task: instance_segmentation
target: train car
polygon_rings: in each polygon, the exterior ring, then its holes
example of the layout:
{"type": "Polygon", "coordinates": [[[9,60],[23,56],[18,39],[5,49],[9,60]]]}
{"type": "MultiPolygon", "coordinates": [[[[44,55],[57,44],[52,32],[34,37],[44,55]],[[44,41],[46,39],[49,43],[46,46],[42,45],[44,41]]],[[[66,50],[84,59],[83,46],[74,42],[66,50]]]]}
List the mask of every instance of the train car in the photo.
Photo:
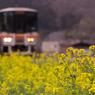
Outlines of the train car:
{"type": "Polygon", "coordinates": [[[0,10],[0,53],[3,54],[4,54],[5,51],[7,53],[5,54],[10,54],[11,49],[13,52],[17,52],[18,49],[20,52],[20,54],[28,54],[32,55],[33,52],[36,51],[36,47],[38,36],[39,36],[37,30],[38,30],[37,27],[37,17],[38,13],[37,10],[31,8],[17,7],[13,7],[9,8],[5,8],[0,10]],[[28,51],[30,52],[27,52],[28,51]]]}

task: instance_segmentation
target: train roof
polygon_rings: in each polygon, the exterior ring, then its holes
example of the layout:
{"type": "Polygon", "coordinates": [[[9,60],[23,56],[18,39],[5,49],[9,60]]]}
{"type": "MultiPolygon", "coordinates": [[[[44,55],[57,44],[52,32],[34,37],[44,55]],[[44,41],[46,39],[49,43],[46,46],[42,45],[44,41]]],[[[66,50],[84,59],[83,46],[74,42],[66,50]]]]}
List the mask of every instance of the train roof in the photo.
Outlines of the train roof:
{"type": "Polygon", "coordinates": [[[35,9],[22,7],[10,7],[8,8],[0,9],[0,14],[1,12],[5,12],[16,11],[20,11],[33,12],[37,12],[37,10],[35,9]]]}

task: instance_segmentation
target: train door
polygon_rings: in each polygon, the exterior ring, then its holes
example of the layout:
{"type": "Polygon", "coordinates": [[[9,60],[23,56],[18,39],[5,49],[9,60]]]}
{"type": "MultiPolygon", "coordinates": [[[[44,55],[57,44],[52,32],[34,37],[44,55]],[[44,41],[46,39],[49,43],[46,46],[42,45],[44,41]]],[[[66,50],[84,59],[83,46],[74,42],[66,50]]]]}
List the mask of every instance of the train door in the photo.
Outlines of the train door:
{"type": "Polygon", "coordinates": [[[15,14],[14,17],[14,32],[17,33],[25,33],[26,29],[26,26],[25,28],[26,25],[25,26],[26,23],[26,19],[25,14],[15,14]]]}

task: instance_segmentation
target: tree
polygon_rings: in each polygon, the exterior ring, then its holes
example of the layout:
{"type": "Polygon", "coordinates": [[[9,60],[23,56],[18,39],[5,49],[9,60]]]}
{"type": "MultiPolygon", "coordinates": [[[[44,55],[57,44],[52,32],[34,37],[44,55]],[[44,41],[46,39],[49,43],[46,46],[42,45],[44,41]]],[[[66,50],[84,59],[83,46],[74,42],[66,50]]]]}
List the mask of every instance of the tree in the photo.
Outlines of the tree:
{"type": "Polygon", "coordinates": [[[77,26],[77,31],[80,35],[82,37],[79,37],[84,39],[85,37],[90,39],[94,39],[95,38],[94,33],[95,35],[95,19],[89,18],[85,18],[84,20],[83,18],[77,26]]]}
{"type": "Polygon", "coordinates": [[[60,26],[61,30],[67,29],[71,29],[75,24],[79,23],[81,18],[82,18],[82,15],[76,15],[71,12],[67,12],[69,13],[65,13],[61,15],[60,20],[60,26]]]}
{"type": "Polygon", "coordinates": [[[39,29],[50,30],[56,30],[56,23],[55,25],[56,14],[51,8],[44,6],[40,6],[38,10],[39,12],[38,21],[39,29]]]}

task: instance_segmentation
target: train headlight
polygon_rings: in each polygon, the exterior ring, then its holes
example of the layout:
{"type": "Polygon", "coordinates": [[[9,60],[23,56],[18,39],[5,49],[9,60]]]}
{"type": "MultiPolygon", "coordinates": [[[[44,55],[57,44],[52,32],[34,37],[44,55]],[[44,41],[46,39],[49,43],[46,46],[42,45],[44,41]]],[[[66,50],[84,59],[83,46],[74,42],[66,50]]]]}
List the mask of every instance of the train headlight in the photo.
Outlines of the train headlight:
{"type": "Polygon", "coordinates": [[[27,38],[27,41],[30,42],[34,42],[34,38],[27,38]]]}
{"type": "Polygon", "coordinates": [[[34,38],[31,38],[31,42],[34,42],[34,38]]]}
{"type": "Polygon", "coordinates": [[[26,41],[31,42],[31,39],[29,38],[26,39],[28,40],[26,41]]]}
{"type": "Polygon", "coordinates": [[[7,38],[6,36],[3,40],[5,41],[3,42],[10,42],[8,43],[12,42],[12,38],[10,37],[7,38]]]}
{"type": "Polygon", "coordinates": [[[8,38],[8,42],[12,42],[12,38],[8,38]]]}
{"type": "Polygon", "coordinates": [[[3,42],[7,42],[7,38],[2,39],[5,41],[3,42]]]}

